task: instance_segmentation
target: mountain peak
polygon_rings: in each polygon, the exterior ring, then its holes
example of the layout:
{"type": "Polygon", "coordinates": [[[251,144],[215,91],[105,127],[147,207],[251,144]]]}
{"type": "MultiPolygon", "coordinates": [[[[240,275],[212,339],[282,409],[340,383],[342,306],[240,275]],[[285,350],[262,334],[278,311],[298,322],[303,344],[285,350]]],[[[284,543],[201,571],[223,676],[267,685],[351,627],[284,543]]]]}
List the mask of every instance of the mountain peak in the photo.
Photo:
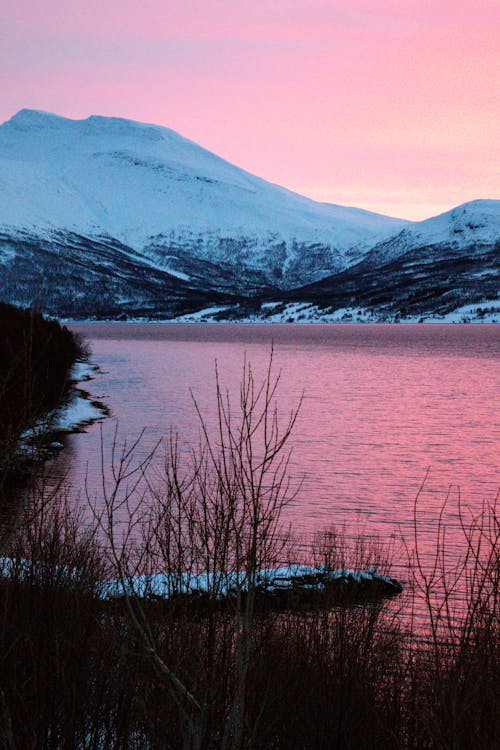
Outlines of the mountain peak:
{"type": "Polygon", "coordinates": [[[101,131],[111,133],[119,133],[135,131],[143,131],[156,132],[159,139],[161,131],[174,132],[157,125],[147,124],[125,118],[96,115],[81,119],[73,119],[42,110],[25,108],[20,110],[3,125],[13,126],[16,130],[47,129],[84,129],[88,131],[101,131]]]}
{"type": "Polygon", "coordinates": [[[59,227],[84,234],[91,232],[112,236],[140,251],[160,235],[190,237],[193,243],[201,240],[210,256],[227,253],[222,237],[244,245],[242,238],[256,247],[262,263],[271,265],[271,259],[266,260],[270,245],[284,247],[280,263],[288,267],[300,247],[322,245],[327,257],[316,261],[321,268],[348,262],[346,254],[350,248],[381,234],[386,235],[407,223],[356,209],[319,203],[267,182],[235,166],[172,130],[159,126],[122,118],[93,115],[85,119],[75,120],[37,110],[23,109],[0,128],[0,223],[42,227],[59,227]]]}
{"type": "Polygon", "coordinates": [[[33,128],[61,126],[67,119],[61,116],[41,110],[22,108],[4,124],[13,126],[17,129],[29,129],[33,128]]]}

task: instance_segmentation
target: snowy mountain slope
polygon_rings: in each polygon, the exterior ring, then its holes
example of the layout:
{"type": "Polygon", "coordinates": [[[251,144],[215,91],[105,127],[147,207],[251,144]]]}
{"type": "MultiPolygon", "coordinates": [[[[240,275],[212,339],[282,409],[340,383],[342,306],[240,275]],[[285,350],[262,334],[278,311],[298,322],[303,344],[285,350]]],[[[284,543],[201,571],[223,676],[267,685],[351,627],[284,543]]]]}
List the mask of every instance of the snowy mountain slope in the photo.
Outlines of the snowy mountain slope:
{"type": "Polygon", "coordinates": [[[166,128],[113,118],[94,117],[77,121],[24,109],[0,127],[0,298],[25,306],[37,298],[47,312],[70,317],[132,317],[169,318],[190,315],[203,308],[216,309],[219,319],[288,318],[292,306],[315,305],[314,319],[332,319],[338,310],[367,310],[367,319],[387,320],[448,314],[464,306],[497,300],[499,283],[500,201],[477,200],[421,222],[407,222],[356,209],[315,202],[245,172],[166,128]]]}
{"type": "Polygon", "coordinates": [[[453,248],[457,253],[464,251],[468,253],[473,252],[475,247],[479,248],[491,245],[500,239],[500,200],[476,200],[458,206],[449,211],[422,221],[413,223],[391,238],[376,244],[364,257],[363,262],[372,266],[379,266],[394,260],[419,247],[435,247],[435,253],[439,255],[439,247],[453,248]]]}
{"type": "Polygon", "coordinates": [[[336,310],[356,309],[363,311],[367,310],[379,320],[445,316],[466,305],[498,306],[500,283],[500,201],[478,200],[457,207],[453,210],[414,225],[385,242],[377,244],[359,263],[319,281],[281,294],[282,299],[289,302],[305,302],[321,306],[327,316],[336,310]]]}
{"type": "Polygon", "coordinates": [[[263,271],[269,282],[286,287],[317,279],[358,261],[373,244],[398,232],[410,223],[364,211],[316,202],[269,183],[238,168],[166,128],[114,118],[95,117],[76,121],[37,111],[23,110],[0,127],[0,226],[11,235],[19,228],[49,240],[53,231],[79,234],[92,238],[107,236],[148,257],[156,266],[187,274],[190,259],[203,259],[263,271]]]}
{"type": "MultiPolygon", "coordinates": [[[[140,254],[114,240],[103,238],[93,240],[75,233],[52,233],[48,239],[22,231],[13,237],[0,231],[0,298],[22,307],[30,306],[35,299],[38,306],[47,313],[65,317],[84,318],[125,318],[129,317],[168,318],[189,313],[210,305],[239,304],[244,300],[234,287],[232,276],[228,269],[204,263],[198,270],[199,276],[188,281],[145,262],[140,254]]],[[[263,279],[248,277],[244,280],[249,288],[253,285],[262,288],[263,279]]]]}

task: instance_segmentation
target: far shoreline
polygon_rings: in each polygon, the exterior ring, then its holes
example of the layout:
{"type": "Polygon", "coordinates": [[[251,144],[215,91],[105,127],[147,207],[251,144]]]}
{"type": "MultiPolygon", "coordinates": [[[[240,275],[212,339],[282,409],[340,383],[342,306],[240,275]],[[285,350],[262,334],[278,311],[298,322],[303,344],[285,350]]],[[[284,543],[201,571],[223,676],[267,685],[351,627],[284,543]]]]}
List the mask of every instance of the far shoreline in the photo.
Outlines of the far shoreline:
{"type": "Polygon", "coordinates": [[[228,326],[268,326],[272,327],[283,326],[325,326],[329,327],[338,326],[344,327],[391,326],[397,327],[402,326],[433,326],[437,325],[448,326],[497,326],[497,320],[476,320],[448,321],[441,318],[432,318],[423,320],[405,319],[395,321],[373,320],[367,321],[349,320],[327,321],[319,319],[315,320],[303,320],[291,321],[254,319],[230,320],[226,319],[220,320],[211,319],[207,320],[172,319],[164,318],[160,319],[139,317],[123,319],[113,318],[67,318],[63,317],[59,319],[65,326],[78,325],[121,325],[136,324],[184,326],[192,326],[203,327],[207,325],[228,326]]]}

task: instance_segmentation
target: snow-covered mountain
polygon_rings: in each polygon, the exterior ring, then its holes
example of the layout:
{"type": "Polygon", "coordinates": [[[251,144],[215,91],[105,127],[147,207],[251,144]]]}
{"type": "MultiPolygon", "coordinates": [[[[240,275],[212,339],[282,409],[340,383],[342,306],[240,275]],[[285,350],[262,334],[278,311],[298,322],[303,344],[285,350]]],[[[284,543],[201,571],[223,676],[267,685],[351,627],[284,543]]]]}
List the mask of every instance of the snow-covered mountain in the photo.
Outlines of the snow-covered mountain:
{"type": "Polygon", "coordinates": [[[49,241],[53,232],[75,234],[92,239],[108,238],[134,250],[155,266],[188,279],[199,260],[226,264],[239,270],[259,271],[269,284],[287,287],[311,281],[343,268],[362,258],[369,246],[405,227],[409,223],[358,209],[318,203],[253,176],[168,129],[127,120],[94,116],[78,121],[38,111],[22,110],[0,127],[0,226],[7,235],[18,229],[49,241]]]}
{"type": "Polygon", "coordinates": [[[387,240],[376,244],[365,256],[363,260],[340,272],[304,287],[285,292],[282,305],[269,308],[268,316],[290,318],[290,304],[295,312],[298,304],[302,304],[301,315],[313,319],[352,319],[356,320],[445,319],[500,319],[500,200],[477,200],[462,205],[435,217],[411,225],[387,240]],[[315,308],[306,315],[306,307],[311,305],[315,308]],[[466,310],[462,313],[452,316],[459,310],[466,310]]]}
{"type": "Polygon", "coordinates": [[[38,111],[23,110],[0,127],[0,299],[27,306],[36,298],[47,312],[70,317],[130,317],[167,318],[192,315],[202,308],[218,311],[215,317],[229,319],[296,319],[295,312],[305,305],[314,310],[309,319],[337,319],[339,315],[392,319],[445,315],[466,305],[497,301],[499,280],[500,201],[477,200],[422,222],[398,220],[358,209],[319,203],[253,176],[166,128],[115,118],[93,117],[77,121],[38,111]]]}

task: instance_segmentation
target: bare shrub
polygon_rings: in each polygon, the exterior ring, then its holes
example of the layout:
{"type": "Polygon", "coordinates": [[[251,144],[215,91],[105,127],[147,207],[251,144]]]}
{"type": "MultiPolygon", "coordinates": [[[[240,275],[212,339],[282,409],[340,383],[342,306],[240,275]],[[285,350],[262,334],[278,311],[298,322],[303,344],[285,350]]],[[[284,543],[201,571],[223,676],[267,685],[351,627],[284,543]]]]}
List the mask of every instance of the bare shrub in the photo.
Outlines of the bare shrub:
{"type": "MultiPolygon", "coordinates": [[[[244,363],[238,406],[234,408],[216,370],[216,399],[217,429],[211,433],[195,399],[194,406],[199,419],[201,435],[199,446],[181,466],[177,440],[172,434],[166,444],[163,483],[154,490],[147,476],[151,455],[134,466],[132,461],[135,445],[119,453],[113,448],[113,483],[109,491],[103,483],[104,503],[101,512],[94,503],[94,517],[108,541],[109,554],[124,594],[129,616],[146,651],[165,684],[183,722],[186,748],[206,747],[207,712],[212,710],[210,684],[221,646],[228,668],[225,691],[230,693],[224,709],[225,717],[220,747],[241,748],[246,731],[246,703],[249,668],[256,648],[254,627],[255,597],[260,571],[279,563],[286,545],[286,536],[281,527],[281,511],[292,498],[288,477],[289,454],[286,445],[297,417],[295,409],[281,425],[275,400],[280,377],[273,374],[272,355],[263,382],[256,382],[251,366],[244,363]],[[214,604],[222,592],[231,593],[231,627],[227,628],[215,610],[209,620],[206,659],[197,659],[191,672],[186,658],[182,669],[171,666],[170,644],[173,623],[155,632],[140,600],[144,593],[152,593],[153,574],[162,573],[166,594],[179,605],[179,597],[193,595],[193,579],[200,589],[199,576],[204,575],[203,594],[214,604]],[[128,518],[126,529],[119,533],[116,523],[118,513],[125,508],[128,518]],[[207,665],[208,672],[202,689],[197,678],[202,663],[207,665]],[[140,546],[136,541],[139,528],[141,532],[140,546]],[[140,483],[148,489],[138,492],[140,483]]],[[[174,617],[182,617],[178,605],[174,617]]]]}
{"type": "MultiPolygon", "coordinates": [[[[233,404],[216,374],[216,428],[212,430],[198,408],[201,441],[187,456],[174,434],[141,458],[139,440],[120,448],[115,432],[109,467],[103,454],[101,496],[90,499],[95,520],[91,529],[65,499],[62,485],[51,491],[43,482],[32,485],[33,494],[7,544],[0,582],[0,744],[7,748],[223,750],[440,749],[494,748],[500,745],[498,690],[500,672],[498,512],[496,502],[471,517],[462,506],[458,507],[464,550],[451,567],[443,514],[438,522],[434,557],[429,566],[420,543],[417,497],[413,545],[408,547],[413,574],[412,589],[427,613],[428,630],[400,619],[398,608],[384,600],[301,607],[290,606],[277,611],[257,606],[261,571],[295,560],[299,553],[281,519],[293,492],[288,483],[288,440],[296,418],[295,410],[281,424],[275,402],[279,378],[272,376],[272,361],[261,383],[246,363],[238,402],[233,404]],[[165,452],[159,480],[153,466],[160,450],[165,452]]],[[[330,570],[375,567],[388,574],[393,552],[377,539],[330,528],[318,535],[304,560],[330,570]]]]}
{"type": "Polygon", "coordinates": [[[410,676],[414,730],[424,747],[491,748],[500,745],[500,703],[498,689],[500,682],[500,548],[500,519],[498,513],[498,496],[492,504],[484,504],[478,515],[467,512],[458,496],[458,513],[462,539],[460,549],[454,539],[452,550],[447,542],[443,520],[445,505],[443,505],[437,526],[435,554],[431,566],[425,564],[419,551],[418,530],[418,496],[415,505],[413,554],[411,558],[415,594],[423,604],[427,614],[426,623],[420,626],[419,637],[413,651],[410,676]],[[451,552],[454,556],[454,565],[450,564],[451,552]]]}

